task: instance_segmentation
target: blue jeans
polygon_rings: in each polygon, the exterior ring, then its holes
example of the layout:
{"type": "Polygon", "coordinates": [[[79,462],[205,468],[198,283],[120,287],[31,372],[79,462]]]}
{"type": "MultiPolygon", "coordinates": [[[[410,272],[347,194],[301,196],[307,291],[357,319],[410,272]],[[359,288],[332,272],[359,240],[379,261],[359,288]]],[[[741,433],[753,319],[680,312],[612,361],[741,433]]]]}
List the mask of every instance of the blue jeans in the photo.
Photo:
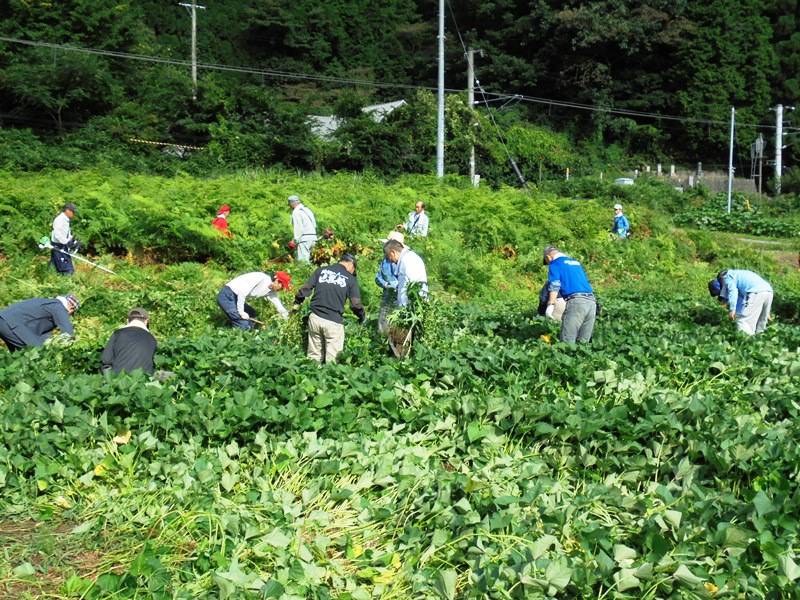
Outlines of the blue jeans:
{"type": "MultiPolygon", "coordinates": [[[[237,304],[238,299],[236,294],[227,285],[222,288],[217,297],[217,301],[220,307],[228,317],[232,326],[236,327],[243,330],[250,330],[255,326],[254,322],[242,318],[238,311],[237,304]]],[[[256,310],[246,303],[244,304],[245,312],[252,318],[256,318],[256,310]]]]}
{"type": "Polygon", "coordinates": [[[577,294],[566,299],[566,307],[563,314],[559,338],[561,342],[572,342],[591,339],[596,315],[596,301],[593,295],[589,294],[577,294]]]}

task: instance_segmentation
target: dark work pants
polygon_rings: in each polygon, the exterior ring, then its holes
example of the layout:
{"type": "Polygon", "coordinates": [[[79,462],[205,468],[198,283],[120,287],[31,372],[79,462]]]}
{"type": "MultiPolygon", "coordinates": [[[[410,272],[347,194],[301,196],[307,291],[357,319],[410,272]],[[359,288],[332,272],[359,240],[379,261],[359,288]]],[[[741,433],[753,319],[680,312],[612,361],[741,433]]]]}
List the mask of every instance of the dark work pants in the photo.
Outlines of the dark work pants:
{"type": "MultiPolygon", "coordinates": [[[[227,285],[222,288],[217,297],[217,301],[220,307],[228,317],[232,326],[236,327],[243,330],[250,330],[255,326],[254,322],[243,319],[239,313],[237,306],[238,297],[227,285]]],[[[245,312],[252,318],[256,318],[256,312],[253,307],[246,303],[244,304],[245,312]]]]}

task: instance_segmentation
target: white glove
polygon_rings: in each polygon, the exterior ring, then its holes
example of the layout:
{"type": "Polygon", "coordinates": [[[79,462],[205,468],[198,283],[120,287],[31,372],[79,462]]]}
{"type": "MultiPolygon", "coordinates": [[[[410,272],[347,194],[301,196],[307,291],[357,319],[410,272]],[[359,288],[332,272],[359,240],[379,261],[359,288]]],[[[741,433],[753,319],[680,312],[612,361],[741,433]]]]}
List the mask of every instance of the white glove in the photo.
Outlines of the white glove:
{"type": "Polygon", "coordinates": [[[555,304],[548,304],[545,313],[546,317],[551,318],[549,319],[554,319],[555,304]]]}
{"type": "Polygon", "coordinates": [[[245,312],[243,311],[239,313],[241,318],[246,320],[250,320],[250,316],[245,312]]]}

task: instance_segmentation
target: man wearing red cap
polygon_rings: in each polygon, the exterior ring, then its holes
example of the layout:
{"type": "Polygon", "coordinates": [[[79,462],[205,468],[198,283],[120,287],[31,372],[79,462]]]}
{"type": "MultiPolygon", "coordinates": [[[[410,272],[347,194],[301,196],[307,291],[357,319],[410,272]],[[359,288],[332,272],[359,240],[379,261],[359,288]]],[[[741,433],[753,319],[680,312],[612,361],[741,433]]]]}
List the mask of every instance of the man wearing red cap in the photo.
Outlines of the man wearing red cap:
{"type": "Polygon", "coordinates": [[[228,222],[227,218],[229,214],[231,209],[228,205],[224,205],[219,208],[217,217],[212,221],[212,226],[219,230],[223,234],[228,237],[233,237],[228,228],[228,222]]]}
{"type": "Polygon", "coordinates": [[[79,308],[79,301],[73,294],[51,298],[33,298],[16,303],[0,311],[0,337],[12,353],[27,346],[43,346],[50,336],[53,330],[57,328],[63,333],[73,336],[74,330],[69,317],[79,308]]]}
{"type": "Polygon", "coordinates": [[[277,292],[281,290],[291,291],[290,283],[291,279],[285,271],[278,271],[273,277],[261,272],[252,272],[241,275],[228,282],[219,293],[217,297],[218,304],[230,320],[232,326],[248,331],[254,327],[257,314],[254,308],[245,302],[248,297],[267,297],[275,306],[282,318],[287,319],[289,315],[287,310],[280,301],[277,292]]]}

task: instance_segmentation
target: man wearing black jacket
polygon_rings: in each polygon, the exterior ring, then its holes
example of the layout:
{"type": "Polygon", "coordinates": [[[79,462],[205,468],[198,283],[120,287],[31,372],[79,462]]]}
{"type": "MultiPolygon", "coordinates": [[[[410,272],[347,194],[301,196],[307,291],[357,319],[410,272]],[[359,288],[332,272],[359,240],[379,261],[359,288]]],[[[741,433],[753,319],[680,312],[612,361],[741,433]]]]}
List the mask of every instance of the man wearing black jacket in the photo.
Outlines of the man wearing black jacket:
{"type": "Polygon", "coordinates": [[[364,323],[366,315],[361,300],[356,271],[356,258],[350,254],[343,254],[338,264],[318,268],[296,293],[295,305],[299,306],[313,292],[310,305],[311,311],[308,322],[308,341],[307,356],[321,363],[334,362],[343,348],[345,336],[343,321],[345,301],[349,300],[351,310],[358,318],[360,323],[364,323]]]}
{"type": "Polygon", "coordinates": [[[16,303],[0,311],[0,337],[12,353],[27,346],[43,346],[50,336],[53,330],[58,328],[62,333],[73,336],[74,330],[69,318],[79,307],[78,299],[71,294],[54,298],[33,298],[16,303]]]}
{"type": "Polygon", "coordinates": [[[105,374],[111,371],[118,374],[123,371],[130,372],[139,368],[152,375],[154,371],[154,356],[157,346],[157,342],[154,336],[148,331],[149,314],[146,309],[137,307],[130,310],[128,314],[128,324],[115,331],[111,336],[102,354],[100,372],[105,374]]]}

